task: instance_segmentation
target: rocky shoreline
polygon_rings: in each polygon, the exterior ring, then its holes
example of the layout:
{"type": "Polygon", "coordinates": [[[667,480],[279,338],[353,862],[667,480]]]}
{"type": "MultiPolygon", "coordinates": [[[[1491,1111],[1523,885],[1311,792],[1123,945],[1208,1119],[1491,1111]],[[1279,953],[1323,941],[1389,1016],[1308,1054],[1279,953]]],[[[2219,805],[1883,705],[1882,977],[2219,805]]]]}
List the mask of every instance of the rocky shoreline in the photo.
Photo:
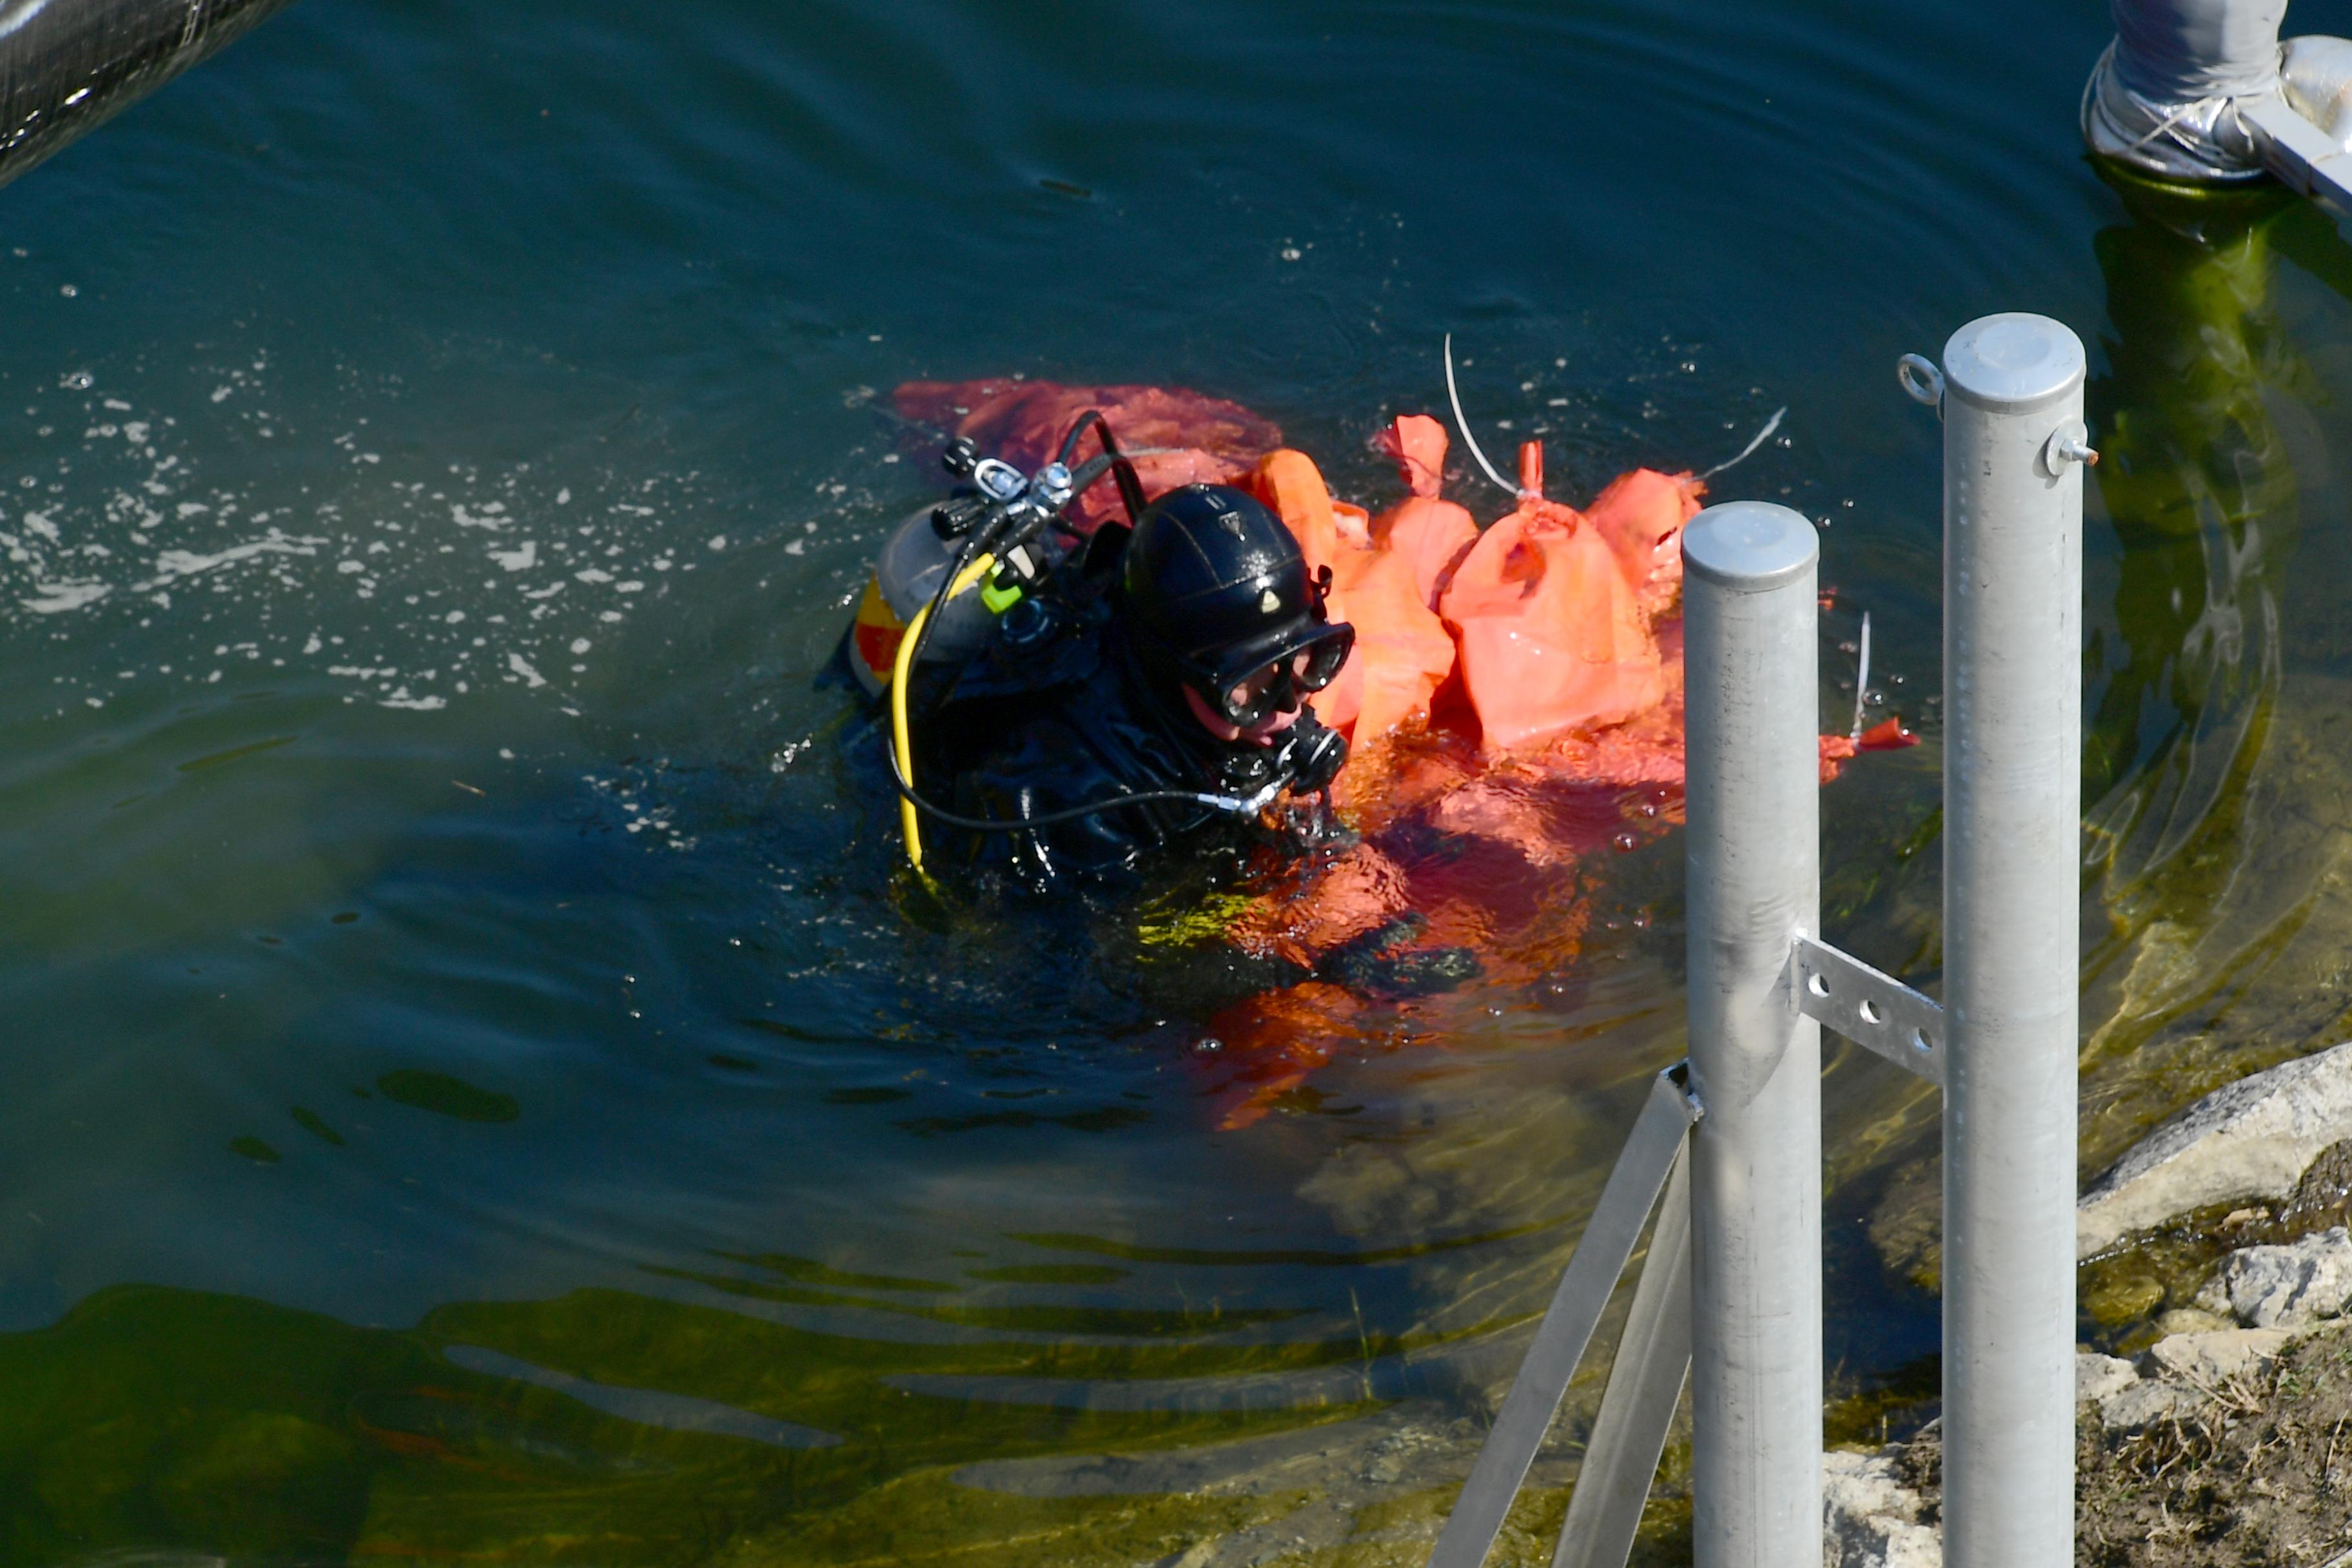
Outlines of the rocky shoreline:
{"type": "MultiPolygon", "coordinates": [[[[2217,1090],[2155,1130],[2084,1194],[2077,1210],[2084,1306],[2094,1341],[2078,1354],[2077,1563],[2103,1568],[2170,1568],[2255,1563],[2352,1568],[2352,1043],[2276,1066],[2217,1090]]],[[[1825,1568],[1930,1568],[1939,1563],[1939,1435],[1934,1422],[1906,1441],[1825,1456],[1825,1568]]]]}

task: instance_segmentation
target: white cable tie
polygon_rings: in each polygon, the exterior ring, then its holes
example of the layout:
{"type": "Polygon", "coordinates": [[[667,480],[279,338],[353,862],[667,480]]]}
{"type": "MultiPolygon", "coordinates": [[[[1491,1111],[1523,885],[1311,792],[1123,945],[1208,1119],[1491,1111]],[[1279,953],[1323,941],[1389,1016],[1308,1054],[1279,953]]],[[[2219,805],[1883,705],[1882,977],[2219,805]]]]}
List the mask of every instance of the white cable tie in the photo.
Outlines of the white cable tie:
{"type": "Polygon", "coordinates": [[[1703,480],[1711,478],[1734,467],[1754,454],[1780,426],[1788,410],[1784,405],[1773,414],[1759,432],[1736,457],[1707,470],[1698,477],[1703,480]]]}
{"type": "Polygon", "coordinates": [[[1456,426],[1469,451],[1492,482],[1518,498],[1524,499],[1527,494],[1517,485],[1504,479],[1478,446],[1464,415],[1456,384],[1450,349],[1451,336],[1449,331],[1444,339],[1444,357],[1446,384],[1456,426]]]}
{"type": "Polygon", "coordinates": [[[1863,733],[1866,697],[1871,659],[1871,624],[1869,613],[1864,611],[1859,637],[1855,705],[1851,738],[1858,743],[1863,733]]]}

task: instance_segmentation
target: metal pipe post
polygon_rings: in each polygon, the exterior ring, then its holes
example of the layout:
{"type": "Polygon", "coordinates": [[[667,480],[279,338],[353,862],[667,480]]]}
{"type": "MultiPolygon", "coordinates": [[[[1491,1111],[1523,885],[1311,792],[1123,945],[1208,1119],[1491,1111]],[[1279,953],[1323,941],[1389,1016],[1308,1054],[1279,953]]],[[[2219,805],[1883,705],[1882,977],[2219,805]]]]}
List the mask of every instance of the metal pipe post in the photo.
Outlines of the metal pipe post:
{"type": "Polygon", "coordinates": [[[2082,586],[2083,344],[2066,326],[2039,315],[2004,314],[1978,319],[1954,334],[1945,352],[1945,1002],[1948,1032],[1944,1121],[1944,1562],[1952,1568],[2059,1568],[2074,1561],[2074,1403],[2082,586]]]}
{"type": "Polygon", "coordinates": [[[1799,1015],[1788,992],[1793,939],[1819,929],[1817,533],[1805,517],[1780,505],[1735,501],[1699,513],[1684,533],[1687,712],[1687,911],[1689,1037],[1693,1087],[1705,1114],[1694,1131],[1691,1173],[1695,1551],[1696,1568],[1818,1568],[1822,1559],[1821,1479],[1822,1385],[1819,1025],[1799,1015]]]}
{"type": "Polygon", "coordinates": [[[2167,102],[2187,102],[2211,97],[2258,96],[2276,89],[2279,72],[2279,31],[2288,7],[2287,0],[2111,0],[2110,10],[2116,29],[2115,68],[2123,85],[2147,97],[2167,102]]]}

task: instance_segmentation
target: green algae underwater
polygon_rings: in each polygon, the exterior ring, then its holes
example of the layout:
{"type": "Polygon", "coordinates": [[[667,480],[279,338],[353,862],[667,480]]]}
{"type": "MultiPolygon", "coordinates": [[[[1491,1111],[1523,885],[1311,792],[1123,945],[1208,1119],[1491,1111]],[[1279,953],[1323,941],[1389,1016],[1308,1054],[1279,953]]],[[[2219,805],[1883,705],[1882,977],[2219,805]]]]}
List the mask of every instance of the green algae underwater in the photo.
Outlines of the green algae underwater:
{"type": "MultiPolygon", "coordinates": [[[[1543,438],[1559,493],[1579,499],[1627,466],[1708,467],[1786,405],[1784,431],[1716,490],[1789,501],[1825,523],[1824,714],[1846,712],[1860,610],[1881,652],[1867,708],[1913,720],[1927,744],[1857,767],[1824,798],[1827,926],[1853,952],[1932,991],[1937,970],[1938,439],[1890,369],[1985,310],[2034,308],[2074,324],[2093,355],[2084,912],[2084,1173],[2214,1083],[2340,1037],[2349,1007],[2352,523],[2330,456],[2352,438],[2352,252],[2321,214],[2273,192],[2201,198],[2105,177],[2079,155],[2071,116],[2104,23],[2004,3],[1949,16],[1818,5],[947,5],[624,6],[312,0],[0,195],[0,1562],[1385,1564],[1421,1562],[1653,1072],[1681,1055],[1679,845],[1671,836],[1560,881],[1593,905],[1584,952],[1535,985],[1407,1002],[1246,1132],[1220,1132],[1203,1021],[1263,977],[1181,941],[1172,898],[1053,910],[940,905],[903,879],[870,730],[820,675],[884,530],[933,492],[926,447],[877,407],[898,380],[1001,374],[1191,384],[1266,412],[1352,496],[1387,496],[1374,430],[1444,398],[1434,345],[1451,330],[1481,436],[1543,438]]],[[[1935,1100],[1855,1051],[1826,1071],[1832,1439],[1868,1441],[1933,1414],[1935,1100]]],[[[2195,1247],[2152,1246],[2085,1272],[2086,1335],[2127,1346],[2195,1273],[2195,1247]]],[[[1547,1562],[1606,1363],[1585,1368],[1495,1561],[1547,1562]]],[[[1687,1448],[1670,1447],[1637,1561],[1688,1561],[1687,1448]]]]}
{"type": "MultiPolygon", "coordinates": [[[[139,1541],[144,1561],[184,1561],[478,1560],[580,1563],[1022,1563],[1156,1560],[1252,1524],[1278,1521],[1312,1499],[1309,1486],[1276,1486],[1205,1497],[1129,1491],[1055,1497],[961,1485],[950,1466],[1061,1452],[1227,1443],[1344,1419],[1361,1405],[1256,1413],[1118,1413],[1020,1409],[921,1397],[889,1386],[893,1374],[952,1372],[1125,1378],[1165,1373],[1243,1374],[1298,1359],[1219,1352],[1156,1357],[1014,1345],[921,1349],[849,1342],[640,1296],[594,1291],[528,1306],[444,1308],[409,1332],[361,1329],[246,1300],[125,1286],[87,1300],[53,1329],[12,1339],[0,1352],[0,1373],[17,1405],[0,1451],[9,1552],[19,1562],[74,1560],[95,1541],[139,1541]],[[697,1391],[667,1401],[668,1422],[624,1399],[617,1417],[569,1391],[471,1373],[450,1363],[451,1347],[564,1360],[616,1394],[647,1386],[697,1391]],[[849,1435],[855,1447],[807,1447],[694,1428],[700,1402],[736,1412],[789,1412],[849,1435]]],[[[1454,1492],[1444,1485],[1382,1497],[1352,1512],[1348,1531],[1368,1544],[1299,1561],[1415,1562],[1454,1492]]],[[[1498,1550],[1547,1555],[1570,1489],[1536,1485],[1520,1500],[1498,1550]]],[[[1688,1508],[1665,1500],[1646,1515],[1636,1564],[1687,1560],[1688,1508]]],[[[1676,1447],[1667,1473],[1687,1466],[1686,1446],[1676,1447]]]]}
{"type": "MultiPolygon", "coordinates": [[[[1171,1502],[1135,1499],[1033,1500],[955,1489],[943,1467],[1086,1447],[1213,1442],[1313,1421],[1318,1413],[1099,1413],[949,1401],[892,1387],[893,1376],[927,1373],[1108,1377],[1235,1373],[1296,1359],[1178,1343],[1158,1352],[1053,1345],[890,1346],[807,1332],[730,1312],[601,1290],[541,1303],[443,1308],[411,1331],[362,1329],[244,1299],[126,1286],[85,1300],[57,1326],[0,1344],[10,1415],[0,1445],[0,1504],[11,1561],[59,1562],[109,1541],[249,1560],[507,1558],[537,1561],[1023,1562],[1053,1537],[1148,1544],[1204,1521],[1171,1502]],[[676,1395],[654,1420],[604,1415],[573,1393],[468,1372],[448,1359],[453,1344],[565,1367],[615,1390],[660,1388],[676,1395]],[[695,1429],[700,1404],[771,1416],[811,1434],[800,1442],[695,1429]]],[[[1270,1510],[1276,1500],[1247,1500],[1229,1511],[1270,1510]]]]}

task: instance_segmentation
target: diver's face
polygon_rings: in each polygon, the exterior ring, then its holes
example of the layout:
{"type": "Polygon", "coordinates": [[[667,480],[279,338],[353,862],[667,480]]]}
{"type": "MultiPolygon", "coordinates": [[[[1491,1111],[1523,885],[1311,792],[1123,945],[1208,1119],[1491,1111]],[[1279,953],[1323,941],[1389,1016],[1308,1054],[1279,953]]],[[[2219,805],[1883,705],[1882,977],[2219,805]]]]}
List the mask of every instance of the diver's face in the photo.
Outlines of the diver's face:
{"type": "Polygon", "coordinates": [[[1225,712],[1247,712],[1264,708],[1264,716],[1247,724],[1236,724],[1207,701],[1189,684],[1182,688],[1188,707],[1200,723],[1218,739],[1228,742],[1251,741],[1263,743],[1297,721],[1302,700],[1301,688],[1313,660],[1309,652],[1298,653],[1284,663],[1269,665],[1239,681],[1224,694],[1225,712]]]}
{"type": "Polygon", "coordinates": [[[1311,653],[1303,650],[1284,662],[1267,665],[1228,689],[1223,710],[1229,716],[1268,709],[1268,718],[1286,712],[1295,715],[1302,700],[1302,692],[1316,689],[1307,682],[1314,661],[1311,653]]]}

